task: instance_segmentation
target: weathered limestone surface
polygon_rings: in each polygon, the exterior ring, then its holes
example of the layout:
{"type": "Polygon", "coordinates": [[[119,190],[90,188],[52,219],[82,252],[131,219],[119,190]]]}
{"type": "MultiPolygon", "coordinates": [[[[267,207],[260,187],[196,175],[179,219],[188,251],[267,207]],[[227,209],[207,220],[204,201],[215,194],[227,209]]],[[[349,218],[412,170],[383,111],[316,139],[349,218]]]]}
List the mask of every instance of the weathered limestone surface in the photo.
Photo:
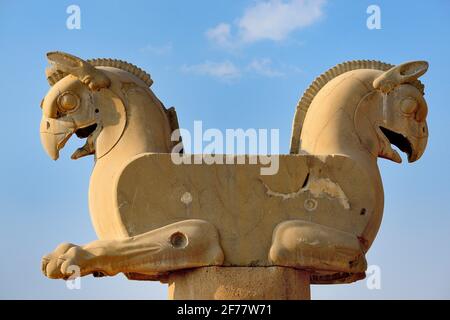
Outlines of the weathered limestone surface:
{"type": "Polygon", "coordinates": [[[291,155],[279,155],[279,171],[273,175],[261,175],[262,163],[252,164],[249,158],[242,164],[188,164],[176,164],[172,158],[181,141],[172,141],[171,134],[179,127],[175,108],[166,109],[150,88],[153,82],[146,72],[127,62],[111,59],[84,60],[62,52],[52,52],[47,55],[51,65],[46,72],[51,88],[42,102],[41,139],[44,150],[56,161],[60,151],[73,134],[86,139],[86,143],[72,154],[73,160],[94,154],[95,164],[89,187],[89,204],[92,221],[99,239],[83,246],[65,243],[43,258],[42,271],[49,278],[67,278],[72,264],[79,266],[83,275],[113,275],[124,272],[129,279],[150,280],[169,279],[172,298],[277,298],[296,299],[309,297],[309,283],[348,283],[364,278],[367,264],[365,258],[378,232],[382,219],[384,200],[382,181],[377,164],[378,156],[401,163],[401,157],[392,145],[407,153],[409,163],[418,160],[425,150],[428,137],[426,118],[428,109],[424,96],[424,85],[417,79],[427,71],[428,65],[425,61],[408,62],[396,66],[376,61],[359,60],[342,63],[330,69],[313,81],[298,104],[292,127],[291,155]]]}
{"type": "Polygon", "coordinates": [[[309,274],[307,272],[290,268],[278,267],[204,267],[202,268],[191,269],[171,274],[168,279],[169,287],[169,299],[179,299],[188,300],[199,299],[208,300],[212,299],[219,300],[310,300],[309,274]]]}
{"type": "MultiPolygon", "coordinates": [[[[125,166],[117,180],[117,202],[123,224],[130,235],[139,234],[178,221],[189,219],[199,219],[206,220],[213,224],[219,232],[221,245],[225,255],[224,265],[241,266],[264,266],[276,264],[272,259],[277,257],[276,253],[269,257],[275,227],[284,221],[299,219],[308,223],[307,228],[313,228],[318,231],[321,225],[347,232],[363,233],[374,209],[376,196],[368,178],[351,159],[341,156],[316,157],[312,156],[290,155],[279,156],[280,170],[276,175],[260,176],[260,165],[176,165],[171,162],[169,154],[143,154],[125,166]],[[359,214],[364,209],[368,212],[363,215],[359,214]],[[152,197],[148,196],[151,189],[152,197]]],[[[357,245],[354,255],[354,260],[363,255],[357,238],[353,236],[352,240],[345,238],[334,238],[337,244],[345,245],[346,241],[354,241],[357,245]]],[[[330,252],[330,265],[341,259],[330,252]]],[[[310,253],[305,249],[303,253],[306,258],[310,253]]],[[[349,271],[347,266],[341,271],[349,271]]],[[[362,272],[364,268],[357,270],[362,272]]]]}

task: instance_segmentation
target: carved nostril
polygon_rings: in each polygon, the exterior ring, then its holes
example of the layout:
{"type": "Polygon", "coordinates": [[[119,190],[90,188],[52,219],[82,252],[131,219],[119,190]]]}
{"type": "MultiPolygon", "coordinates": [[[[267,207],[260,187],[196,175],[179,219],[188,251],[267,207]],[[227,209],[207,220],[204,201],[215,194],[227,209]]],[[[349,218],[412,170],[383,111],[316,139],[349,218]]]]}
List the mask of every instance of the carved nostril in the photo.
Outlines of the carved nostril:
{"type": "Polygon", "coordinates": [[[46,129],[48,130],[50,128],[50,124],[47,120],[46,122],[46,129]]]}

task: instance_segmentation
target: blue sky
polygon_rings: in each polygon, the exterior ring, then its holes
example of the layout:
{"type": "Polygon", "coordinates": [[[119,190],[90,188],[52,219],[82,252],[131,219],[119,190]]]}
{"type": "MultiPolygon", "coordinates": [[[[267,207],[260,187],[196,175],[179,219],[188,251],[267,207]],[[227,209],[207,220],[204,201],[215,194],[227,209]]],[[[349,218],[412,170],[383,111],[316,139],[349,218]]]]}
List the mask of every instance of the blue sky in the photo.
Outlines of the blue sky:
{"type": "Polygon", "coordinates": [[[69,142],[57,162],[51,161],[41,148],[39,137],[40,102],[49,88],[45,78],[46,51],[62,50],[84,58],[110,57],[129,61],[151,73],[154,83],[152,89],[167,106],[176,106],[181,126],[191,130],[194,120],[202,120],[204,128],[280,128],[280,152],[288,153],[290,127],[296,104],[302,93],[316,76],[335,64],[351,59],[375,59],[395,64],[412,60],[427,60],[431,65],[423,79],[429,110],[428,122],[430,135],[427,151],[419,162],[399,165],[383,160],[379,161],[385,189],[386,203],[382,227],[368,257],[369,264],[379,266],[381,271],[381,290],[368,290],[365,280],[349,285],[311,287],[314,299],[450,298],[450,208],[449,129],[450,109],[447,102],[450,89],[447,73],[450,69],[450,1],[306,1],[203,1],[0,1],[0,61],[2,73],[0,84],[3,119],[1,128],[2,150],[0,161],[0,253],[0,298],[108,298],[165,299],[166,286],[157,283],[128,281],[122,276],[101,279],[83,278],[81,290],[68,290],[64,282],[45,279],[40,272],[40,258],[62,242],[86,243],[96,238],[88,214],[87,191],[93,160],[89,157],[73,162],[69,154],[82,143],[76,138],[69,142]],[[381,10],[381,30],[369,30],[366,26],[367,6],[377,4],[381,10]],[[81,30],[68,30],[66,8],[73,3],[81,8],[81,30]]]}

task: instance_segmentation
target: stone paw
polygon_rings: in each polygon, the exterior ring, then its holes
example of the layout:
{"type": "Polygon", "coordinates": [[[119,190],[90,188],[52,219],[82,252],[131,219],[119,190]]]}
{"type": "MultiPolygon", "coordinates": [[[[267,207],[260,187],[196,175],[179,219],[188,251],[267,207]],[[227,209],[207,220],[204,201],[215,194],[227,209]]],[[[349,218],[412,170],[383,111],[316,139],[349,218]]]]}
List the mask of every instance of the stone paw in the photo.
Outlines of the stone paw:
{"type": "Polygon", "coordinates": [[[66,279],[71,276],[76,268],[78,267],[80,271],[80,277],[94,272],[92,269],[91,262],[94,257],[91,253],[79,246],[69,243],[62,243],[53,252],[47,255],[42,258],[42,271],[46,277],[54,279],[66,279]]]}
{"type": "Polygon", "coordinates": [[[329,272],[361,273],[365,271],[367,264],[361,246],[357,237],[352,234],[324,226],[300,220],[292,220],[280,223],[274,231],[273,240],[269,255],[270,261],[276,265],[329,272]]]}

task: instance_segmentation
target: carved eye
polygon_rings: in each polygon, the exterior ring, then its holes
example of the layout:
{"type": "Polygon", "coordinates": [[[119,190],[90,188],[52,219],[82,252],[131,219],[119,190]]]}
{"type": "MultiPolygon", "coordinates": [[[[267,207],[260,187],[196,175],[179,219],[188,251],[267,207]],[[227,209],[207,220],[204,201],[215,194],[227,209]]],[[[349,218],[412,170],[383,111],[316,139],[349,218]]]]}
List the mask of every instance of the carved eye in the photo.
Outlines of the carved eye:
{"type": "Polygon", "coordinates": [[[402,112],[406,114],[411,114],[415,112],[418,106],[418,104],[416,100],[411,98],[407,98],[401,101],[401,105],[400,107],[402,112]]]}
{"type": "Polygon", "coordinates": [[[58,109],[62,112],[65,113],[74,111],[78,107],[80,103],[80,99],[79,98],[75,93],[67,91],[68,92],[64,92],[58,97],[57,101],[58,105],[58,109]]]}

